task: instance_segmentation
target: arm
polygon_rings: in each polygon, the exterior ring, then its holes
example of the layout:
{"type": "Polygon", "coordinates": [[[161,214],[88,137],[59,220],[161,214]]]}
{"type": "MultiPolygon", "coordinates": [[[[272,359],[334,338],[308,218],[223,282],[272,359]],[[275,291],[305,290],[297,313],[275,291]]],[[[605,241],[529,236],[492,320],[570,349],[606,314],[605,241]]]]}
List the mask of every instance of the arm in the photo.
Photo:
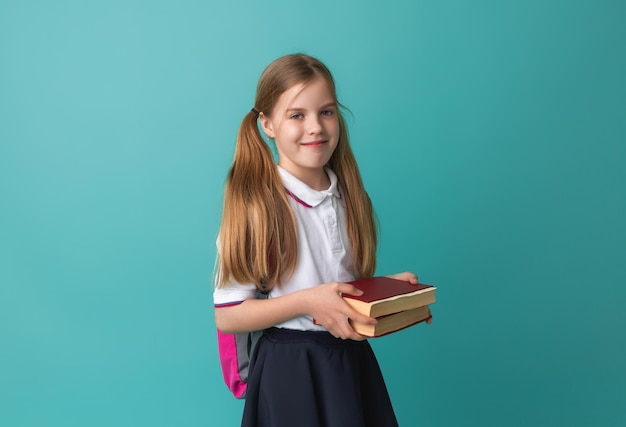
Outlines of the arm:
{"type": "Polygon", "coordinates": [[[325,327],[333,336],[345,339],[361,340],[366,338],[354,332],[347,319],[367,324],[375,324],[376,320],[358,313],[343,300],[340,294],[358,295],[362,292],[351,285],[337,282],[332,282],[276,298],[264,299],[249,299],[235,306],[221,307],[215,309],[215,316],[217,328],[224,332],[230,333],[264,329],[292,318],[303,315],[311,315],[317,323],[325,327]]]}

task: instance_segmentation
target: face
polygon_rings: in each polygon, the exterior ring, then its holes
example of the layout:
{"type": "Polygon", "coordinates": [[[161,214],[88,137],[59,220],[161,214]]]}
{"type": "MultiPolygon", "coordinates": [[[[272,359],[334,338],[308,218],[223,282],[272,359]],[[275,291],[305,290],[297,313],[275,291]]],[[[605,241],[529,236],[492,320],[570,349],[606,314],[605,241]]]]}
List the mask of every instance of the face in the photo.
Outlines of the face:
{"type": "Polygon", "coordinates": [[[279,158],[279,165],[310,186],[319,190],[327,187],[328,179],[323,169],[324,165],[328,162],[337,145],[339,137],[339,128],[336,103],[328,85],[323,78],[317,78],[309,83],[293,86],[282,94],[274,108],[270,117],[261,113],[259,118],[263,129],[267,136],[275,140],[279,158]]]}

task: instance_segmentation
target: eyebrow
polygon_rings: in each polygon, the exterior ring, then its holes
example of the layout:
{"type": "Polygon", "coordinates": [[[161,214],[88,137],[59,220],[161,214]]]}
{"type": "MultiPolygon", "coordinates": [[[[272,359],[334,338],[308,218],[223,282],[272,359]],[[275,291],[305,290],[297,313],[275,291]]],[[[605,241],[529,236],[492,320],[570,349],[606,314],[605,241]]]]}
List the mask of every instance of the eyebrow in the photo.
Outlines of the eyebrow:
{"type": "MultiPolygon", "coordinates": [[[[336,109],[337,103],[333,102],[329,102],[320,107],[322,108],[321,109],[329,108],[330,107],[335,107],[336,109]]],[[[294,111],[301,111],[306,110],[306,108],[298,107],[291,107],[293,108],[289,108],[285,111],[289,112],[294,111]]]]}

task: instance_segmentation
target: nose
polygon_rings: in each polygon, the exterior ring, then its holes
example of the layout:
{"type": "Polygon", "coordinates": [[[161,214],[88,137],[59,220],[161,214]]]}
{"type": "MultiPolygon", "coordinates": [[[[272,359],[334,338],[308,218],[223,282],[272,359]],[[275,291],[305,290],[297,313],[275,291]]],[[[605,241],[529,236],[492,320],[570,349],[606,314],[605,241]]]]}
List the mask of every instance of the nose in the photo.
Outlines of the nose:
{"type": "Polygon", "coordinates": [[[323,129],[321,118],[317,115],[310,115],[308,120],[307,123],[307,132],[311,135],[313,135],[321,133],[323,129]]]}

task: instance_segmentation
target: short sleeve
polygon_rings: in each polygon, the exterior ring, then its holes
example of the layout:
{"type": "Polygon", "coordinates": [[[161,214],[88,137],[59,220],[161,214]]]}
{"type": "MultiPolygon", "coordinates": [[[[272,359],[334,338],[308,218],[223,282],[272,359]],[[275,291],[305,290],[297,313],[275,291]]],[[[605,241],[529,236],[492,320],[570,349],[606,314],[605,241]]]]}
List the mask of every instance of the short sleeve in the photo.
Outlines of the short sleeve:
{"type": "MultiPolygon", "coordinates": [[[[214,306],[217,307],[236,305],[247,299],[254,299],[256,296],[256,285],[252,283],[246,284],[242,284],[232,280],[229,281],[223,285],[218,287],[217,282],[219,282],[219,275],[216,276],[216,285],[213,294],[214,306]]],[[[221,249],[218,237],[216,243],[217,249],[219,254],[221,249]]]]}
{"type": "Polygon", "coordinates": [[[232,281],[230,281],[220,287],[216,287],[213,294],[214,304],[215,307],[220,307],[233,305],[237,305],[247,299],[254,299],[256,296],[256,288],[255,284],[242,284],[232,281]]]}

